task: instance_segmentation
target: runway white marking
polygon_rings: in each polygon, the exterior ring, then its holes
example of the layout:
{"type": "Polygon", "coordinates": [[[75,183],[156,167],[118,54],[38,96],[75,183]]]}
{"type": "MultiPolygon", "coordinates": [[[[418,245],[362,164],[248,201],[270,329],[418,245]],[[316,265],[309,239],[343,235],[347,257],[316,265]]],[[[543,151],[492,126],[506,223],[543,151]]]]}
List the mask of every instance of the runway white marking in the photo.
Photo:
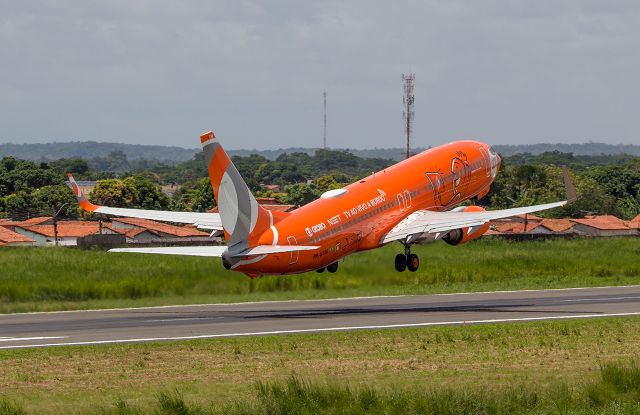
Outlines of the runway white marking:
{"type": "Polygon", "coordinates": [[[161,319],[147,320],[150,322],[161,322],[180,321],[201,320],[209,320],[220,319],[224,317],[193,317],[191,318],[175,318],[161,319]]]}
{"type": "Polygon", "coordinates": [[[623,296],[619,297],[613,297],[593,298],[571,299],[558,300],[561,302],[584,302],[605,301],[619,300],[636,299],[640,299],[640,296],[623,296]]]}
{"type": "Polygon", "coordinates": [[[381,329],[437,326],[450,325],[482,324],[529,321],[580,319],[606,317],[640,316],[640,312],[630,312],[628,313],[612,313],[533,317],[521,318],[496,319],[449,321],[384,325],[354,326],[310,329],[284,330],[257,332],[202,335],[169,337],[143,338],[108,340],[88,341],[23,345],[0,346],[1,349],[38,348],[44,347],[90,345],[133,343],[160,341],[209,339],[229,337],[241,337],[286,334],[317,333],[335,331],[345,331],[369,329],[381,329]]]}
{"type": "Polygon", "coordinates": [[[38,337],[0,337],[0,342],[26,341],[41,340],[46,340],[59,339],[68,338],[68,336],[40,336],[38,337]]]}
{"type": "Polygon", "coordinates": [[[539,292],[558,292],[579,290],[623,288],[640,288],[640,285],[622,285],[619,286],[579,287],[560,288],[552,289],[535,289],[491,291],[477,291],[450,293],[432,293],[418,294],[396,295],[363,296],[313,299],[272,300],[226,303],[184,304],[157,306],[133,307],[98,309],[73,310],[55,311],[41,311],[18,313],[10,313],[0,314],[0,319],[4,316],[13,315],[50,314],[79,313],[105,311],[121,311],[142,310],[167,309],[185,307],[229,306],[232,305],[243,305],[266,304],[300,302],[326,302],[352,300],[395,298],[431,296],[447,296],[485,294],[497,294],[539,292]]]}

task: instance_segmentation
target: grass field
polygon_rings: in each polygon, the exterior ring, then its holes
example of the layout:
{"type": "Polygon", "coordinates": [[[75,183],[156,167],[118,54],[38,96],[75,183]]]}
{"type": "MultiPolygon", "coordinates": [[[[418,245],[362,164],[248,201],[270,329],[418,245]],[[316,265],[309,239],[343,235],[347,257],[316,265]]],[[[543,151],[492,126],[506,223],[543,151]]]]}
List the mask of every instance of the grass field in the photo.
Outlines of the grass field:
{"type": "Polygon", "coordinates": [[[219,259],[186,257],[115,254],[66,248],[1,248],[0,253],[0,312],[77,309],[215,302],[224,302],[426,293],[616,285],[640,283],[640,238],[609,238],[510,242],[500,239],[488,238],[462,246],[454,247],[439,243],[414,248],[423,261],[417,273],[398,273],[393,270],[393,258],[402,246],[394,244],[378,250],[352,255],[341,262],[338,274],[314,273],[282,277],[268,277],[252,280],[243,275],[224,270],[219,259]]]}
{"type": "Polygon", "coordinates": [[[439,327],[207,340],[170,343],[12,350],[0,352],[0,413],[115,413],[151,413],[184,414],[210,413],[267,414],[309,413],[427,413],[450,414],[573,413],[640,413],[640,318],[630,318],[602,319],[449,327],[439,327]]]}

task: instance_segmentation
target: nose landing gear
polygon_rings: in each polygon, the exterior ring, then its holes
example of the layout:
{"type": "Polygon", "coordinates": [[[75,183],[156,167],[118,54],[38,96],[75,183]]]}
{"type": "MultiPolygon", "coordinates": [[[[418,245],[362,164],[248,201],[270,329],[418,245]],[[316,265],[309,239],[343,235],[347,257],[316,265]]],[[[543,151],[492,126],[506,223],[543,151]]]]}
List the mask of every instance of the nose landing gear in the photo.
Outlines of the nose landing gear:
{"type": "Polygon", "coordinates": [[[410,245],[405,243],[405,253],[396,255],[394,264],[397,272],[404,272],[407,268],[410,272],[414,272],[418,270],[420,264],[419,257],[415,254],[410,253],[410,245]]]}

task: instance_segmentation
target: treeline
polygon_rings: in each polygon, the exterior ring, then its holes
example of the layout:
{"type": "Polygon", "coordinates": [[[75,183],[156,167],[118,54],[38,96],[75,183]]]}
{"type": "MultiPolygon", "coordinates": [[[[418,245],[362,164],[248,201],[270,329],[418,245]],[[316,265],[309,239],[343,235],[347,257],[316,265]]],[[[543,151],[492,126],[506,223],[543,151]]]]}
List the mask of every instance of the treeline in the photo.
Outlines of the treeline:
{"type": "MultiPolygon", "coordinates": [[[[195,148],[191,149],[175,146],[142,145],[88,141],[76,141],[76,142],[29,144],[18,144],[6,143],[0,144],[0,157],[10,156],[20,159],[41,162],[47,162],[60,159],[81,158],[87,160],[104,158],[104,154],[121,153],[130,161],[146,160],[148,164],[160,162],[171,164],[189,161],[201,150],[195,148]]],[[[535,155],[551,152],[571,153],[577,156],[590,156],[627,154],[640,157],[640,145],[610,144],[591,142],[577,144],[560,144],[549,143],[514,145],[493,145],[496,151],[505,156],[528,153],[535,155]]],[[[298,148],[263,150],[249,149],[227,150],[231,156],[247,157],[253,154],[275,161],[283,154],[304,153],[310,156],[315,154],[318,148],[298,148]]],[[[360,158],[387,159],[399,161],[405,157],[405,149],[397,147],[390,148],[356,149],[337,149],[337,151],[346,151],[360,158]]],[[[418,147],[413,149],[414,153],[418,153],[426,148],[418,147]]],[[[431,143],[436,146],[441,143],[431,143]]]]}
{"type": "Polygon", "coordinates": [[[640,157],[614,157],[596,165],[595,161],[602,162],[600,155],[588,161],[583,157],[562,156],[558,153],[547,153],[529,160],[529,164],[519,164],[522,160],[521,156],[506,157],[488,195],[482,201],[492,208],[502,208],[523,206],[560,200],[565,197],[561,166],[567,164],[570,168],[572,178],[578,197],[575,203],[566,208],[541,213],[542,216],[555,217],[571,216],[580,217],[590,214],[609,214],[626,219],[630,219],[640,214],[640,157]]]}
{"type": "MultiPolygon", "coordinates": [[[[72,171],[78,180],[98,180],[89,199],[96,203],[131,208],[206,211],[214,206],[214,199],[202,154],[198,152],[192,160],[176,164],[171,164],[145,160],[130,161],[124,153],[113,152],[105,156],[85,160],[80,158],[62,159],[46,163],[39,163],[6,157],[0,160],[0,216],[22,219],[38,215],[49,215],[59,209],[65,216],[78,216],[74,195],[65,185],[66,173],[72,171]],[[180,188],[169,197],[160,191],[160,185],[176,184],[180,188]]],[[[640,158],[628,155],[598,156],[580,156],[567,153],[550,152],[537,155],[521,154],[503,158],[501,170],[488,195],[480,203],[490,208],[506,208],[561,200],[565,194],[562,178],[561,165],[570,167],[579,198],[577,202],[567,209],[542,213],[547,216],[583,216],[587,214],[609,214],[628,219],[640,214],[640,158]]],[[[393,164],[393,160],[377,158],[361,158],[345,151],[317,150],[314,154],[298,153],[282,153],[274,161],[258,155],[232,157],[234,163],[256,196],[275,197],[280,203],[302,205],[317,198],[324,191],[342,186],[393,164]],[[265,184],[278,186],[280,190],[266,190],[265,184]]]]}
{"type": "Polygon", "coordinates": [[[74,142],[63,142],[24,144],[0,143],[0,157],[12,156],[19,159],[35,161],[49,161],[79,157],[85,159],[90,159],[114,152],[122,152],[130,160],[141,159],[171,161],[176,162],[190,160],[195,153],[200,151],[196,149],[188,149],[176,146],[144,145],[89,141],[78,141],[74,142]]]}

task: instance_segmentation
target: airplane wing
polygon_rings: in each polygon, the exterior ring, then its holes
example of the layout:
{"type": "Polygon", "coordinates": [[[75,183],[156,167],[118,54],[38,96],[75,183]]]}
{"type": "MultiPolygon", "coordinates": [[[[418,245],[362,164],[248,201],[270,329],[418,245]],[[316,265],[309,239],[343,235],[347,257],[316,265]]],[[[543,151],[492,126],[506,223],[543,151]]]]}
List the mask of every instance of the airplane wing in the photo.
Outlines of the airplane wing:
{"type": "MultiPolygon", "coordinates": [[[[119,248],[111,249],[107,252],[124,253],[135,253],[156,254],[175,255],[192,256],[215,257],[221,257],[227,250],[227,246],[180,246],[178,247],[161,247],[139,248],[119,248]]],[[[319,246],[278,245],[261,245],[247,249],[231,255],[233,257],[244,257],[269,254],[286,253],[288,252],[312,250],[319,248],[319,246]]]]}
{"type": "Polygon", "coordinates": [[[567,200],[558,202],[525,207],[488,211],[474,211],[470,212],[460,211],[452,211],[442,212],[423,210],[419,210],[410,214],[381,239],[381,244],[399,240],[410,242],[420,239],[428,235],[435,235],[434,239],[438,239],[454,229],[469,228],[468,235],[492,220],[540,211],[564,206],[576,200],[576,193],[568,172],[567,168],[563,166],[563,176],[567,200]]]}
{"type": "Polygon", "coordinates": [[[102,206],[92,204],[82,193],[72,175],[68,174],[70,186],[73,190],[80,206],[86,211],[110,215],[137,218],[187,224],[191,224],[201,229],[213,231],[222,231],[223,229],[219,213],[184,212],[122,208],[102,206]]]}

